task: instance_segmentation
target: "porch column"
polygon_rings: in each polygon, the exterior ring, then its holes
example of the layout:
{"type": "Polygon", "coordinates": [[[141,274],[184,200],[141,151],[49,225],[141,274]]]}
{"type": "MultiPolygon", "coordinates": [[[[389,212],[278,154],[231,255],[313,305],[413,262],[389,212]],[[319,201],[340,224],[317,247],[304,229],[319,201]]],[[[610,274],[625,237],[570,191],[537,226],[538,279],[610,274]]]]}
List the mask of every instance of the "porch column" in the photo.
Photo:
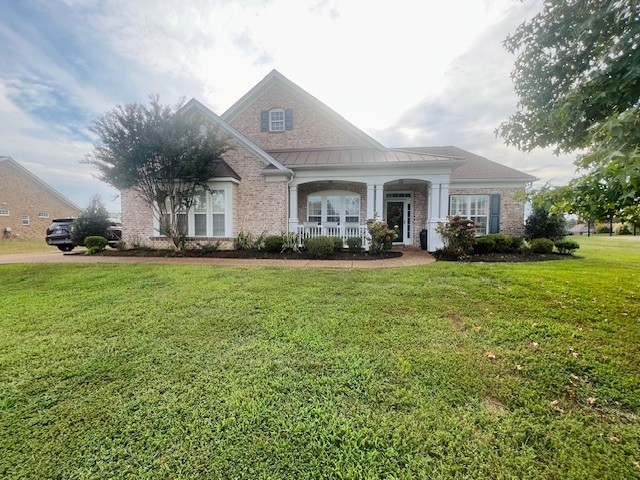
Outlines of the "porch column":
{"type": "MultiPolygon", "coordinates": [[[[428,196],[429,203],[428,206],[427,231],[427,237],[428,251],[432,252],[443,247],[442,237],[437,232],[438,222],[442,222],[446,220],[446,209],[443,217],[440,216],[442,211],[443,205],[442,197],[443,193],[442,184],[436,184],[432,183],[429,189],[428,196]]],[[[447,197],[448,202],[448,185],[446,185],[447,197]]]]}
{"type": "Polygon", "coordinates": [[[367,183],[366,210],[366,220],[374,218],[374,205],[375,185],[367,183]]]}
{"type": "Polygon", "coordinates": [[[377,184],[375,187],[375,210],[374,214],[377,220],[383,220],[383,206],[384,192],[383,185],[377,184]]]}
{"type": "Polygon", "coordinates": [[[289,232],[297,232],[299,222],[298,217],[298,186],[294,185],[289,185],[289,232]]]}

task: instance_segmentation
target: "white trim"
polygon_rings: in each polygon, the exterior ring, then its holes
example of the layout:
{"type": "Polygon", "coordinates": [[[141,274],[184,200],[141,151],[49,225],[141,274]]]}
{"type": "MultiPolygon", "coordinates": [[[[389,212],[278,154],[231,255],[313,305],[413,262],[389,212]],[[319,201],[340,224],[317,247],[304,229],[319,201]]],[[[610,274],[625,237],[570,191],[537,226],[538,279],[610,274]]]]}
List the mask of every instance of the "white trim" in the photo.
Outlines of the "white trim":
{"type": "Polygon", "coordinates": [[[46,219],[49,218],[49,213],[46,211],[41,211],[39,212],[38,213],[38,218],[46,219]]]}
{"type": "MultiPolygon", "coordinates": [[[[386,222],[388,209],[388,202],[394,202],[403,203],[403,207],[404,237],[402,242],[395,242],[393,244],[409,246],[413,244],[413,235],[415,215],[414,195],[412,191],[398,191],[394,190],[385,192],[384,199],[384,213],[382,219],[386,222]],[[408,195],[409,196],[397,197],[392,197],[396,194],[408,195]]],[[[394,226],[388,225],[389,228],[394,228],[394,226]]]]}
{"type": "Polygon", "coordinates": [[[30,215],[28,214],[23,214],[22,217],[22,225],[25,226],[29,226],[30,224],[30,215]]]}
{"type": "Polygon", "coordinates": [[[0,209],[0,216],[10,216],[10,210],[8,209],[0,209]]]}
{"type": "Polygon", "coordinates": [[[324,226],[353,225],[359,225],[361,221],[361,215],[362,199],[360,193],[343,190],[326,190],[307,194],[306,201],[306,211],[305,224],[320,224],[324,226]],[[327,201],[329,197],[340,197],[339,218],[338,222],[327,222],[328,212],[328,206],[327,201]],[[358,198],[358,219],[354,223],[353,221],[349,222],[346,221],[346,199],[349,197],[358,198]],[[311,221],[309,218],[309,199],[313,197],[320,197],[321,207],[320,221],[311,221]]]}
{"type": "Polygon", "coordinates": [[[278,107],[268,110],[268,132],[285,132],[285,109],[278,107]],[[282,119],[274,120],[271,115],[276,113],[282,113],[282,119]],[[277,128],[279,129],[274,128],[274,123],[282,124],[282,128],[277,128]]]}

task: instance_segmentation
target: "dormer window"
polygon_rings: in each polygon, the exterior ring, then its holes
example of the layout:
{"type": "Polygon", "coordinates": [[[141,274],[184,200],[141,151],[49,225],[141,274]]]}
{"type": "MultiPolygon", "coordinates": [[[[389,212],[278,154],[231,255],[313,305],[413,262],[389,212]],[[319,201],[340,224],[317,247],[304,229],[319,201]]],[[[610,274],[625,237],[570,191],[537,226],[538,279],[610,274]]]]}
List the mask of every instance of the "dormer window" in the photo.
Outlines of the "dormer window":
{"type": "Polygon", "coordinates": [[[274,109],[269,112],[269,131],[285,131],[285,113],[283,109],[274,109]]]}
{"type": "Polygon", "coordinates": [[[260,120],[261,126],[260,130],[263,132],[281,132],[293,129],[293,118],[292,109],[272,108],[274,109],[261,111],[261,115],[260,120]]]}

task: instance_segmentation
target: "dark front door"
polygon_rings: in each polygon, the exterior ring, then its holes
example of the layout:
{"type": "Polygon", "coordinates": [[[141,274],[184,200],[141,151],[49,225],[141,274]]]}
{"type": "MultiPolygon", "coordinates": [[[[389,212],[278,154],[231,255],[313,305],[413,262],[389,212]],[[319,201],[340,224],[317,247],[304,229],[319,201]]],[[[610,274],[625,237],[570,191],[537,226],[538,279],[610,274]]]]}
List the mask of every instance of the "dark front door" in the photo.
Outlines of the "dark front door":
{"type": "Polygon", "coordinates": [[[389,228],[395,229],[398,235],[394,242],[404,242],[405,236],[404,207],[405,203],[401,201],[400,202],[394,201],[387,201],[387,216],[386,220],[389,228]]]}

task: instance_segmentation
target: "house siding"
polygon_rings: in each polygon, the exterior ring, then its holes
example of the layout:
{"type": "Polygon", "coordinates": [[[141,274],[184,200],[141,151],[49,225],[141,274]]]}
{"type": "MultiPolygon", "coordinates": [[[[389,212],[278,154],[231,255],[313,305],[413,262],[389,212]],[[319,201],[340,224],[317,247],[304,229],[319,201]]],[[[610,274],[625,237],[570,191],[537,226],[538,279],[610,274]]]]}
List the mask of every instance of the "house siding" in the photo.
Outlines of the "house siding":
{"type": "Polygon", "coordinates": [[[450,195],[458,194],[469,195],[485,195],[500,194],[500,233],[521,237],[524,235],[524,202],[516,199],[516,193],[522,189],[514,188],[456,188],[453,184],[450,189],[450,195]]]}
{"type": "Polygon", "coordinates": [[[80,212],[30,178],[7,162],[0,162],[0,209],[6,209],[10,211],[10,216],[0,216],[0,237],[10,236],[5,234],[7,228],[11,229],[11,237],[30,239],[44,239],[48,228],[53,218],[76,217],[80,212]],[[22,215],[29,215],[31,223],[27,226],[22,225],[22,215]],[[38,212],[48,212],[49,218],[43,218],[38,217],[38,212]]]}
{"type": "Polygon", "coordinates": [[[245,109],[230,123],[236,129],[264,150],[315,148],[350,147],[362,146],[362,143],[330,121],[325,114],[303,99],[278,84],[274,84],[267,90],[252,104],[245,109]],[[261,132],[260,112],[273,108],[291,109],[293,113],[293,129],[280,132],[261,132]]]}

